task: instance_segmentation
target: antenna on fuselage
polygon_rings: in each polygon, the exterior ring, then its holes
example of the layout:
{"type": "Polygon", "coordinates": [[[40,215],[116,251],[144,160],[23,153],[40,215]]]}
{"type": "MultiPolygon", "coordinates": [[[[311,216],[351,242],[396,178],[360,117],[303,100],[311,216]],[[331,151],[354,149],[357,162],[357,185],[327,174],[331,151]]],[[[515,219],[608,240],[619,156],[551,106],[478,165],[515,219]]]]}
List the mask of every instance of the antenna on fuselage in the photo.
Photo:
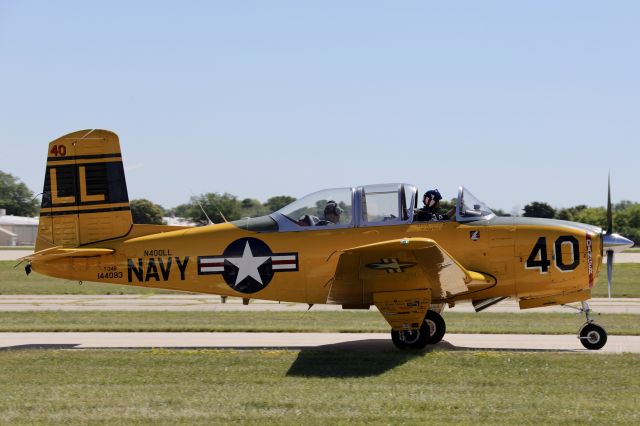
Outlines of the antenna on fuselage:
{"type": "Polygon", "coordinates": [[[225,223],[229,223],[228,222],[226,218],[221,211],[217,206],[214,206],[222,218],[225,223]]]}
{"type": "MultiPolygon", "coordinates": [[[[208,222],[207,225],[213,225],[214,223],[209,217],[203,207],[199,200],[199,199],[190,189],[191,195],[192,193],[192,198],[197,204],[206,218],[208,222]]],[[[226,220],[222,214],[221,215],[225,221],[226,223],[226,220]]]]}

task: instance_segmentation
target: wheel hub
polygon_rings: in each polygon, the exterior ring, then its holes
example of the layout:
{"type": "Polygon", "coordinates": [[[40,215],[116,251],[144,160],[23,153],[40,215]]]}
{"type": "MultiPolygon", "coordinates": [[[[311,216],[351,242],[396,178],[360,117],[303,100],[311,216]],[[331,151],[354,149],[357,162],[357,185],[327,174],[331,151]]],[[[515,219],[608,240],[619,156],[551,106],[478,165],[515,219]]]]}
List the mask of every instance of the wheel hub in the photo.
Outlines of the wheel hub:
{"type": "Polygon", "coordinates": [[[429,336],[432,337],[436,332],[436,324],[431,320],[425,320],[425,322],[427,325],[429,329],[429,336]]]}
{"type": "Polygon", "coordinates": [[[418,330],[414,330],[412,331],[405,331],[400,334],[401,340],[408,344],[410,344],[414,343],[418,340],[420,336],[420,332],[418,330]]]}
{"type": "Polygon", "coordinates": [[[595,344],[599,342],[600,340],[600,334],[595,331],[592,331],[587,334],[587,341],[592,344],[595,344]]]}

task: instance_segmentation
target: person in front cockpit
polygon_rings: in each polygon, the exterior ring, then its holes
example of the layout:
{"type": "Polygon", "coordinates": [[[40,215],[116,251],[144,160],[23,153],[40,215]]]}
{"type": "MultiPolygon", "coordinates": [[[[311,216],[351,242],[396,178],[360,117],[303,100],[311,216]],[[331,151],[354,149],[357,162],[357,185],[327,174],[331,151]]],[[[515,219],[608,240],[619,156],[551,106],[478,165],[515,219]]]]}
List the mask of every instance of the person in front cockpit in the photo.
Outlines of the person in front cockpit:
{"type": "Polygon", "coordinates": [[[424,206],[416,212],[414,221],[438,221],[449,220],[451,212],[443,213],[440,212],[440,200],[443,198],[437,189],[426,191],[423,197],[423,202],[424,206]]]}

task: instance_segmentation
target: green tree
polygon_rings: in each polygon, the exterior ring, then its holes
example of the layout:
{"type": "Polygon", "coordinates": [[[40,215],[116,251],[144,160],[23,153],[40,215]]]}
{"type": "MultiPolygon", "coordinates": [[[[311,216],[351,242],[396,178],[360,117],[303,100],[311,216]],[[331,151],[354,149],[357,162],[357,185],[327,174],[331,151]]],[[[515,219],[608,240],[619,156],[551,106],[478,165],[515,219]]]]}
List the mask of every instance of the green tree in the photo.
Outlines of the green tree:
{"type": "Polygon", "coordinates": [[[184,203],[186,204],[181,204],[167,211],[167,215],[172,215],[176,217],[180,217],[185,218],[189,216],[189,212],[192,207],[192,203],[184,203]]]}
{"type": "Polygon", "coordinates": [[[534,201],[523,208],[523,216],[527,217],[548,218],[554,218],[555,214],[555,210],[547,203],[534,201]]]}
{"type": "Polygon", "coordinates": [[[555,218],[562,220],[572,221],[576,221],[575,217],[583,210],[588,208],[586,205],[579,205],[574,207],[562,209],[557,212],[555,218]]]}
{"type": "Polygon", "coordinates": [[[573,216],[572,220],[576,222],[585,223],[601,227],[606,229],[606,209],[602,207],[592,208],[594,207],[588,207],[578,210],[573,216]]]}
{"type": "Polygon", "coordinates": [[[508,213],[501,209],[492,209],[494,208],[490,209],[494,212],[496,216],[505,217],[510,217],[511,215],[512,214],[508,213]]]}
{"type": "Polygon", "coordinates": [[[163,224],[164,209],[160,206],[146,199],[135,199],[130,202],[131,211],[134,223],[141,224],[163,224]]]}
{"type": "Polygon", "coordinates": [[[624,205],[621,209],[620,205],[616,205],[613,212],[614,228],[614,232],[618,233],[634,241],[636,245],[640,244],[640,204],[627,202],[628,204],[624,205]]]}
{"type": "Polygon", "coordinates": [[[33,217],[38,214],[39,208],[39,203],[37,199],[34,199],[34,194],[26,185],[10,174],[0,171],[0,208],[5,208],[8,215],[33,217]]]}
{"type": "MultiPolygon", "coordinates": [[[[640,204],[628,201],[624,201],[615,205],[612,212],[613,218],[613,231],[633,240],[636,244],[640,244],[640,204]]],[[[568,215],[568,220],[590,224],[606,229],[607,224],[606,209],[602,207],[593,208],[582,205],[567,209],[563,209],[558,216],[563,219],[568,215]]]]}
{"type": "MultiPolygon", "coordinates": [[[[441,212],[445,213],[450,211],[453,210],[453,216],[455,216],[455,211],[457,200],[458,199],[454,198],[449,201],[445,200],[444,199],[440,201],[439,206],[441,212]]],[[[419,203],[419,209],[423,206],[422,202],[419,203]]]]}
{"type": "Polygon", "coordinates": [[[242,203],[238,201],[236,196],[226,193],[222,194],[214,193],[206,193],[201,195],[191,197],[191,206],[187,211],[185,217],[200,225],[204,225],[208,224],[208,220],[201,210],[200,204],[213,223],[223,223],[225,220],[230,221],[236,220],[242,217],[242,203]]]}
{"type": "Polygon", "coordinates": [[[274,212],[291,203],[297,200],[294,197],[281,195],[282,196],[275,196],[268,199],[264,205],[270,212],[274,212]]]}
{"type": "Polygon", "coordinates": [[[256,217],[266,215],[271,212],[266,206],[259,201],[255,199],[250,199],[248,198],[241,201],[241,217],[256,217]]]}

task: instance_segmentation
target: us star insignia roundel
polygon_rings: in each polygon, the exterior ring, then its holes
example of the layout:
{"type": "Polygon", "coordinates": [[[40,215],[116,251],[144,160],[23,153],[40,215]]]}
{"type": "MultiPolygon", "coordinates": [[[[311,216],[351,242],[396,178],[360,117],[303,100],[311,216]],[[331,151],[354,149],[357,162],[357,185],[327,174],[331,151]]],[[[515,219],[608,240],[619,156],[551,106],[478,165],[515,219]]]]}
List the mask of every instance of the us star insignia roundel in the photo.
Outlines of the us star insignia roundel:
{"type": "Polygon", "coordinates": [[[198,275],[221,274],[228,285],[233,289],[242,293],[254,293],[263,289],[270,283],[275,273],[282,272],[298,271],[298,253],[273,253],[266,243],[256,238],[249,237],[239,239],[233,242],[226,248],[221,256],[198,256],[198,275]]]}

